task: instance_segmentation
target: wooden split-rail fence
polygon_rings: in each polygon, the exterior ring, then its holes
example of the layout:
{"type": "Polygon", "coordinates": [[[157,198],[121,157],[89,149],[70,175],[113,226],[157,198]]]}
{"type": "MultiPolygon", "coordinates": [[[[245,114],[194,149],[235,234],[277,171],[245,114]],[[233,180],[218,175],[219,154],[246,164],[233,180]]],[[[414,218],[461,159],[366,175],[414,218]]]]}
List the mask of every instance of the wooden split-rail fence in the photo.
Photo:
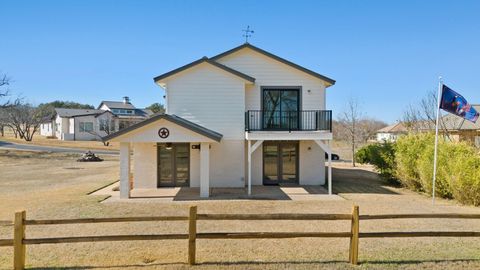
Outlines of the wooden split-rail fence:
{"type": "Polygon", "coordinates": [[[0,221],[0,225],[13,225],[13,239],[0,239],[0,246],[13,246],[14,252],[13,264],[15,269],[24,269],[26,256],[26,245],[47,244],[89,242],[114,241],[157,240],[188,239],[188,264],[194,265],[196,260],[196,239],[235,239],[296,238],[350,238],[349,253],[349,262],[354,265],[358,264],[359,238],[383,238],[406,237],[480,237],[480,231],[425,231],[403,232],[360,232],[360,220],[401,219],[429,219],[433,218],[462,219],[480,219],[480,214],[403,214],[381,215],[359,215],[359,206],[354,206],[351,214],[197,214],[197,206],[190,206],[188,216],[158,216],[136,217],[100,218],[61,219],[42,220],[26,219],[26,211],[16,212],[13,224],[9,221],[0,221]],[[40,238],[26,238],[26,226],[43,225],[77,224],[96,223],[129,222],[144,222],[147,221],[188,221],[188,233],[181,234],[115,235],[84,236],[40,238]],[[203,233],[197,231],[197,222],[203,220],[236,220],[247,221],[270,220],[340,220],[351,221],[350,231],[344,232],[241,232],[203,233]]]}

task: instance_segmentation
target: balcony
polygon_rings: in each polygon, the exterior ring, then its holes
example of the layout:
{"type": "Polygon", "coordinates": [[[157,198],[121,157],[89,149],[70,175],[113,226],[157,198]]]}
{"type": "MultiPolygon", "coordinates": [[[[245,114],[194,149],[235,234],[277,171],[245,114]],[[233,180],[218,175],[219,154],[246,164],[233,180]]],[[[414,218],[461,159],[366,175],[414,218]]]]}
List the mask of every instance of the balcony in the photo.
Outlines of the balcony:
{"type": "Polygon", "coordinates": [[[245,113],[245,129],[247,132],[256,131],[325,131],[332,132],[332,110],[313,110],[291,111],[277,111],[250,110],[245,113]]]}

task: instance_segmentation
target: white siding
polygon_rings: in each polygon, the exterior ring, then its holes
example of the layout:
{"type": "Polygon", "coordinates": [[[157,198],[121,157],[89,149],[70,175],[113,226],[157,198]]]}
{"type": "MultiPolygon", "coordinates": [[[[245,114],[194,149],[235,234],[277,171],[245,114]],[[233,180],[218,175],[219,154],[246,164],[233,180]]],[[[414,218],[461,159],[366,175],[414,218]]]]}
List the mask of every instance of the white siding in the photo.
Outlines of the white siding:
{"type": "Polygon", "coordinates": [[[244,114],[245,106],[244,102],[245,88],[245,82],[231,74],[209,64],[204,63],[174,76],[167,81],[168,114],[174,114],[210,129],[223,134],[225,140],[234,139],[244,139],[244,114]]]}
{"type": "Polygon", "coordinates": [[[246,74],[255,78],[255,85],[246,87],[245,104],[245,110],[261,110],[261,86],[301,86],[302,90],[301,96],[302,98],[301,102],[302,110],[325,110],[325,88],[324,84],[321,80],[261,54],[247,48],[227,56],[218,60],[218,62],[246,74]]]}
{"type": "Polygon", "coordinates": [[[42,123],[40,126],[40,135],[45,136],[52,136],[53,134],[53,128],[52,123],[42,123]]]}
{"type": "Polygon", "coordinates": [[[156,143],[133,143],[133,182],[134,188],[157,188],[157,170],[156,143]]]}

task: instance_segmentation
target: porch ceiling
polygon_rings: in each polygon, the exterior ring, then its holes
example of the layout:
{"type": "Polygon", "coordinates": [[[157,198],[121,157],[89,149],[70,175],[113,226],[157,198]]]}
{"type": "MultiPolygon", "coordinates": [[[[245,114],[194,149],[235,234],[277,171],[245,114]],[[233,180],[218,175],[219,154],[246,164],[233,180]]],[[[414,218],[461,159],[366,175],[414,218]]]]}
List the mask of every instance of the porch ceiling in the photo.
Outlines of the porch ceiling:
{"type": "Polygon", "coordinates": [[[286,131],[253,131],[251,132],[245,132],[245,136],[246,140],[332,140],[333,136],[331,132],[325,131],[290,131],[292,132],[286,131]]]}

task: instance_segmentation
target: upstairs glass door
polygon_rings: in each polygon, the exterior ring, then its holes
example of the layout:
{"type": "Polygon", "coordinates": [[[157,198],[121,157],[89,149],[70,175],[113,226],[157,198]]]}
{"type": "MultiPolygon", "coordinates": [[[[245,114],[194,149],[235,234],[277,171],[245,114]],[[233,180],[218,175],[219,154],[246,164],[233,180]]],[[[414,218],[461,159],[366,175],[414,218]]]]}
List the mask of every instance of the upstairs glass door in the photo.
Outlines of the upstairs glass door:
{"type": "Polygon", "coordinates": [[[300,104],[299,89],[269,89],[263,89],[263,129],[270,130],[292,130],[298,129],[300,104]]]}

